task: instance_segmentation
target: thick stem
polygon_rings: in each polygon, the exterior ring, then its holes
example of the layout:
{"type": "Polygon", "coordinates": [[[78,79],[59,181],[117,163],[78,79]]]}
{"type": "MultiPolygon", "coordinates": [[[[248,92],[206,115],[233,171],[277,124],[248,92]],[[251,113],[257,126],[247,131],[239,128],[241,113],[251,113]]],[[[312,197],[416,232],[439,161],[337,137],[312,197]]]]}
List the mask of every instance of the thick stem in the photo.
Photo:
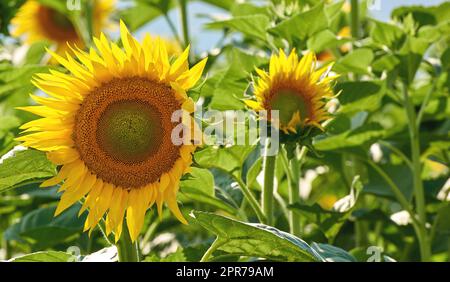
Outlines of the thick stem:
{"type": "Polygon", "coordinates": [[[431,256],[431,249],[426,228],[426,210],[424,189],[421,177],[422,171],[422,167],[420,161],[420,142],[415,110],[409,95],[407,85],[403,85],[403,93],[405,105],[409,122],[408,121],[410,140],[412,161],[413,167],[413,182],[415,198],[415,202],[420,224],[418,236],[422,261],[429,261],[431,256]]]}
{"type": "Polygon", "coordinates": [[[351,0],[351,30],[352,36],[353,38],[358,39],[359,37],[360,23],[359,14],[359,5],[358,0],[351,0]]]}
{"type": "Polygon", "coordinates": [[[123,230],[120,238],[116,245],[118,251],[119,261],[120,262],[139,262],[139,254],[137,242],[132,242],[126,222],[125,223],[125,219],[123,225],[123,230]]]}
{"type": "Polygon", "coordinates": [[[190,41],[189,38],[189,33],[188,18],[187,5],[188,0],[180,0],[181,21],[182,25],[183,35],[184,44],[185,46],[183,47],[187,47],[190,41]]]}
{"type": "Polygon", "coordinates": [[[267,142],[266,155],[264,161],[264,184],[262,198],[262,207],[264,214],[266,218],[266,223],[269,225],[273,225],[273,208],[274,198],[273,194],[274,188],[274,182],[275,170],[276,156],[269,155],[270,142],[267,142]]]}

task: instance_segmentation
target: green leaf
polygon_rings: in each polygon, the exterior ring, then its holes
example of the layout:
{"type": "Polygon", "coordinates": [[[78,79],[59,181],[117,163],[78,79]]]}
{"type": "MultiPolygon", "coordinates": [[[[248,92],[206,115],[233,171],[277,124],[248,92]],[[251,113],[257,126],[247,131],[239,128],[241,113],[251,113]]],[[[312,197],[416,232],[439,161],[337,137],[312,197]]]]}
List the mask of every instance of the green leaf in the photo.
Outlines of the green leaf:
{"type": "Polygon", "coordinates": [[[192,216],[195,218],[196,222],[206,229],[217,235],[217,250],[233,255],[264,258],[275,261],[304,261],[321,261],[324,259],[316,253],[306,242],[292,235],[269,226],[258,224],[245,223],[221,216],[210,213],[194,211],[192,216]]]}
{"type": "Polygon", "coordinates": [[[330,151],[338,149],[348,148],[371,144],[372,143],[386,135],[386,130],[381,127],[378,123],[370,123],[350,131],[345,132],[340,134],[331,136],[318,140],[314,143],[314,147],[319,150],[324,151],[330,151]]]}
{"type": "Polygon", "coordinates": [[[19,91],[25,95],[29,93],[34,88],[30,82],[32,76],[36,73],[45,72],[49,68],[45,66],[35,65],[25,65],[20,67],[16,67],[8,64],[0,64],[0,99],[3,99],[5,96],[10,95],[16,91],[19,91]]]}
{"type": "Polygon", "coordinates": [[[314,34],[323,30],[328,27],[328,20],[324,10],[324,6],[322,2],[321,4],[317,5],[311,9],[305,12],[300,13],[290,18],[285,20],[278,24],[274,27],[269,29],[269,32],[274,35],[287,39],[291,44],[295,38],[296,39],[304,41],[314,34]]]}
{"type": "Polygon", "coordinates": [[[28,254],[8,260],[11,262],[74,262],[78,260],[79,259],[75,256],[71,254],[63,252],[57,251],[43,251],[39,252],[28,254]]]}
{"type": "Polygon", "coordinates": [[[39,182],[56,175],[56,167],[47,158],[45,153],[34,150],[24,150],[26,151],[12,152],[14,155],[8,158],[4,159],[2,163],[0,163],[0,192],[19,187],[28,183],[39,182]]]}
{"type": "Polygon", "coordinates": [[[339,101],[342,107],[340,110],[343,113],[353,113],[361,111],[374,111],[380,108],[382,99],[385,95],[386,91],[385,83],[378,81],[350,81],[346,82],[340,83],[336,85],[336,92],[341,92],[339,97],[339,101]]]}
{"type": "Polygon", "coordinates": [[[77,204],[71,207],[58,216],[54,218],[55,206],[36,209],[22,217],[19,222],[9,227],[4,234],[5,239],[18,241],[23,243],[27,243],[39,249],[50,247],[63,242],[73,236],[79,235],[82,232],[84,223],[86,216],[84,215],[78,218],[78,212],[81,206],[77,204]]]}
{"type": "Polygon", "coordinates": [[[400,65],[399,72],[400,76],[406,84],[412,83],[420,66],[422,59],[430,44],[426,39],[408,36],[405,41],[402,47],[399,51],[400,65]]]}
{"type": "Polygon", "coordinates": [[[180,246],[176,251],[176,252],[170,254],[162,258],[157,256],[156,254],[153,254],[149,256],[144,259],[144,262],[187,262],[187,259],[182,248],[180,246]]]}
{"type": "Polygon", "coordinates": [[[243,33],[246,36],[252,38],[261,40],[266,42],[267,34],[266,30],[269,26],[270,21],[267,16],[261,14],[252,15],[240,16],[234,17],[228,20],[221,21],[217,21],[207,24],[206,27],[210,29],[224,29],[226,28],[243,33]]]}
{"type": "Polygon", "coordinates": [[[195,162],[202,167],[207,168],[216,168],[239,177],[244,162],[250,153],[254,150],[254,146],[234,146],[227,148],[220,148],[208,147],[198,152],[194,155],[195,162]]]}
{"type": "MultiPolygon", "coordinates": [[[[164,6],[158,7],[158,3],[154,4],[150,3],[150,4],[143,2],[137,1],[135,6],[125,9],[120,12],[120,17],[126,24],[130,31],[134,31],[138,29],[149,22],[164,14],[164,6]]],[[[168,3],[173,1],[159,1],[162,3],[166,2],[168,3]]],[[[169,9],[169,7],[166,8],[169,9]]]]}
{"type": "Polygon", "coordinates": [[[242,101],[245,92],[248,86],[248,78],[253,70],[257,67],[267,62],[267,59],[254,54],[247,53],[237,48],[234,48],[226,51],[227,59],[229,65],[224,69],[219,71],[209,78],[201,90],[201,95],[205,97],[211,97],[211,102],[209,106],[213,109],[225,111],[226,110],[237,110],[244,109],[245,105],[242,101]]]}
{"type": "Polygon", "coordinates": [[[377,59],[372,63],[372,67],[374,71],[380,72],[387,71],[391,71],[395,69],[400,63],[400,61],[397,57],[396,55],[390,54],[386,54],[377,59]]]}
{"type": "Polygon", "coordinates": [[[190,177],[188,179],[180,181],[180,192],[178,195],[180,201],[184,203],[190,200],[196,202],[207,204],[215,207],[234,215],[237,213],[237,210],[220,199],[216,198],[214,188],[214,177],[210,171],[206,169],[202,169],[193,167],[190,173],[190,177]]]}
{"type": "Polygon", "coordinates": [[[27,65],[32,64],[39,64],[42,60],[43,57],[46,53],[46,48],[49,47],[49,43],[40,41],[31,45],[27,53],[25,58],[25,62],[27,65]]]}
{"type": "Polygon", "coordinates": [[[235,0],[201,0],[201,1],[217,7],[221,8],[225,10],[230,10],[235,3],[236,3],[235,0]]]}
{"type": "Polygon", "coordinates": [[[338,37],[331,31],[327,29],[326,29],[314,35],[308,39],[307,43],[308,49],[317,53],[318,53],[326,49],[338,47],[344,44],[345,43],[350,41],[350,39],[338,39],[338,37]]]}
{"type": "Polygon", "coordinates": [[[406,35],[404,31],[399,27],[395,25],[378,21],[376,20],[372,20],[374,25],[371,31],[370,35],[374,42],[384,45],[394,50],[398,49],[401,45],[406,35]]]}
{"type": "Polygon", "coordinates": [[[370,73],[369,71],[369,67],[374,59],[374,55],[372,50],[367,48],[361,48],[351,52],[342,58],[338,60],[333,68],[333,70],[339,73],[347,73],[352,72],[358,74],[366,74],[370,73]]]}

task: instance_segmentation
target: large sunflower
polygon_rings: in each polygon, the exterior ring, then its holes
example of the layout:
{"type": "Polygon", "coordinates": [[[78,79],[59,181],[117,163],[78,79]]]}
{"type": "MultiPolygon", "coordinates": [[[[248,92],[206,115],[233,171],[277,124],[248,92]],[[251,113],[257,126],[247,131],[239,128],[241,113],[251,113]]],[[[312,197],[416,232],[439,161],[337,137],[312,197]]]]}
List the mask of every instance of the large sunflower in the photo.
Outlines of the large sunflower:
{"type": "Polygon", "coordinates": [[[268,73],[260,69],[255,69],[260,77],[255,84],[255,89],[254,91],[256,100],[244,100],[248,106],[256,111],[265,110],[277,110],[279,111],[279,125],[281,130],[285,133],[297,133],[297,130],[309,126],[322,128],[321,124],[329,118],[326,106],[326,100],[333,97],[333,93],[330,84],[337,76],[328,76],[331,65],[324,66],[317,70],[315,69],[317,64],[315,55],[309,51],[300,61],[294,49],[287,57],[283,50],[280,50],[279,55],[272,55],[268,73]]]}
{"type": "MultiPolygon", "coordinates": [[[[182,223],[186,222],[178,207],[176,197],[181,176],[189,170],[195,145],[185,144],[175,146],[171,139],[172,132],[176,125],[171,120],[172,114],[179,109],[191,114],[194,110],[193,101],[186,94],[186,90],[194,86],[201,76],[206,58],[189,70],[188,61],[189,47],[171,64],[165,45],[161,40],[153,40],[148,34],[141,44],[131,36],[125,25],[121,21],[121,40],[125,50],[120,49],[116,44],[108,42],[103,34],[93,40],[100,53],[91,49],[88,54],[76,47],[71,48],[79,61],[69,56],[63,57],[51,52],[55,59],[72,73],[68,74],[52,70],[50,74],[38,74],[34,81],[35,85],[51,97],[45,98],[31,95],[39,105],[19,108],[43,117],[21,126],[28,134],[18,138],[26,146],[47,152],[48,158],[54,163],[62,166],[57,176],[44,182],[41,186],[46,187],[64,182],[59,190],[63,192],[55,216],[86,196],[80,213],[88,209],[89,213],[85,225],[85,230],[92,230],[106,212],[107,234],[114,230],[117,240],[121,234],[123,218],[126,212],[126,221],[132,240],[136,239],[142,227],[146,210],[155,203],[160,214],[164,203],[182,223]]],[[[182,123],[188,125],[192,122],[190,118],[182,123]]]]}
{"type": "MultiPolygon", "coordinates": [[[[72,22],[67,16],[56,10],[40,3],[36,0],[27,0],[22,6],[12,20],[13,29],[11,34],[16,37],[25,36],[27,43],[33,43],[39,41],[48,41],[56,45],[56,53],[64,55],[68,48],[66,42],[83,47],[83,42],[72,22]]],[[[109,26],[109,17],[114,9],[116,0],[94,0],[93,23],[93,29],[94,35],[100,34],[101,30],[109,26]]]]}

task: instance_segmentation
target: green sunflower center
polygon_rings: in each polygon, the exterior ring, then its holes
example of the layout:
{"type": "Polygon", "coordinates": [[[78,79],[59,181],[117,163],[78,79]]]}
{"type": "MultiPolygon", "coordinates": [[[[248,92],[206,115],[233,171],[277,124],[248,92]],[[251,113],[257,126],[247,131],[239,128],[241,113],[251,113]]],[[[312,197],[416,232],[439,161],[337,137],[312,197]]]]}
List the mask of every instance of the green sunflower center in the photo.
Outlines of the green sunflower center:
{"type": "Polygon", "coordinates": [[[157,110],[147,103],[137,103],[134,101],[119,101],[108,106],[102,115],[98,124],[97,137],[100,145],[111,157],[124,162],[132,163],[142,161],[155,152],[158,148],[159,144],[156,140],[160,141],[163,131],[157,110]]]}
{"type": "Polygon", "coordinates": [[[272,99],[271,104],[271,110],[279,110],[280,123],[285,125],[289,123],[295,113],[299,111],[302,121],[308,114],[308,104],[302,96],[295,92],[291,90],[283,90],[276,93],[272,99]]]}

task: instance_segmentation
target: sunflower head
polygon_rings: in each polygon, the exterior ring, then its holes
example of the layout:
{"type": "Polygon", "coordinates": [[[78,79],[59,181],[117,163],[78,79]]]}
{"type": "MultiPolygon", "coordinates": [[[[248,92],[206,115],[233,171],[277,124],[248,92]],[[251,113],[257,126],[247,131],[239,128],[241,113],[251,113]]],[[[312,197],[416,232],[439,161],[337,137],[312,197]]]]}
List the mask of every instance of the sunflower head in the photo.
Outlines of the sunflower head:
{"type": "MultiPolygon", "coordinates": [[[[12,21],[13,29],[11,34],[16,37],[25,36],[28,43],[33,43],[39,41],[47,41],[56,45],[56,53],[63,54],[68,51],[67,42],[82,47],[83,42],[71,20],[64,14],[57,10],[42,4],[36,0],[27,0],[21,7],[12,21]]],[[[93,29],[94,35],[100,34],[101,30],[110,26],[108,19],[114,8],[115,4],[115,0],[94,0],[93,23],[93,29]]]]}
{"type": "Polygon", "coordinates": [[[124,50],[112,43],[102,34],[93,40],[98,51],[92,48],[88,53],[76,47],[70,47],[75,59],[69,55],[62,57],[52,52],[53,57],[71,74],[51,70],[49,74],[38,74],[34,79],[34,84],[51,97],[31,96],[40,105],[20,108],[43,117],[20,127],[28,134],[18,138],[26,146],[47,152],[48,158],[54,163],[61,166],[57,176],[43,183],[43,187],[63,183],[59,191],[63,192],[55,216],[81,199],[85,199],[80,213],[89,210],[84,230],[92,230],[106,213],[106,233],[115,232],[116,240],[120,237],[124,216],[132,239],[136,239],[142,227],[146,211],[155,204],[160,215],[165,204],[181,222],[187,223],[178,207],[176,198],[179,182],[183,174],[189,171],[195,146],[193,142],[176,145],[172,140],[172,133],[176,125],[172,120],[172,114],[177,111],[183,111],[188,114],[182,125],[195,129],[190,115],[194,110],[193,100],[187,96],[186,91],[196,84],[201,76],[206,59],[190,69],[188,63],[189,47],[171,63],[166,47],[162,40],[146,36],[142,44],[130,35],[125,25],[121,21],[121,37],[124,50]]]}
{"type": "Polygon", "coordinates": [[[332,98],[334,94],[331,88],[331,84],[336,76],[328,76],[331,65],[324,66],[316,70],[316,56],[312,53],[307,53],[300,61],[294,49],[288,57],[281,49],[278,55],[272,55],[268,73],[260,69],[256,70],[259,76],[254,86],[255,100],[246,100],[245,102],[248,106],[256,111],[268,110],[270,119],[270,111],[275,110],[279,110],[279,127],[286,134],[293,134],[302,133],[307,129],[315,128],[322,129],[322,123],[330,118],[326,105],[328,99],[332,98]]]}

